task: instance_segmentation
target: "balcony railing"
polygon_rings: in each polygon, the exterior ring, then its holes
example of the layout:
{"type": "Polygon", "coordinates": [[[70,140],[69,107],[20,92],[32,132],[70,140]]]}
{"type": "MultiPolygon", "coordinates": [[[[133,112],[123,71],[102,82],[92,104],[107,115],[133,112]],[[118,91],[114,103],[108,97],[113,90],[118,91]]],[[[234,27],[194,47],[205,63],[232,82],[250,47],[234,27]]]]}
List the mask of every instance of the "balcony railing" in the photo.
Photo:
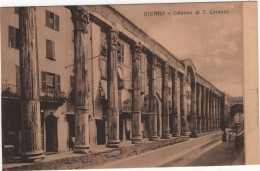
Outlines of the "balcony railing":
{"type": "Polygon", "coordinates": [[[6,83],[2,83],[2,97],[20,98],[21,97],[20,90],[20,86],[6,83]]]}
{"type": "Polygon", "coordinates": [[[56,101],[64,103],[67,98],[65,95],[65,92],[59,91],[46,91],[43,93],[45,94],[40,96],[40,100],[45,101],[56,101]]]}

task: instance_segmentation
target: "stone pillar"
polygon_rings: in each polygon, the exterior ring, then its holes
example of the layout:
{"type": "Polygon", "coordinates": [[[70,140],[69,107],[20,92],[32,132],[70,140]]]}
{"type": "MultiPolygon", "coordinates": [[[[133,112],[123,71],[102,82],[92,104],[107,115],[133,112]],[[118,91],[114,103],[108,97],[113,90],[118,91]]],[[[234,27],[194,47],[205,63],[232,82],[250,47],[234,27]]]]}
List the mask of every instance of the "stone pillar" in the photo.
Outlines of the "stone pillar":
{"type": "Polygon", "coordinates": [[[202,108],[202,120],[203,124],[201,125],[203,125],[202,130],[204,132],[206,132],[207,128],[206,124],[207,126],[207,120],[206,105],[206,88],[204,87],[202,87],[202,94],[203,92],[202,97],[203,97],[202,100],[202,105],[203,103],[202,108]]]}
{"type": "Polygon", "coordinates": [[[87,50],[85,41],[87,32],[88,34],[87,26],[89,22],[89,15],[87,11],[80,7],[71,7],[72,19],[74,26],[74,47],[75,51],[74,62],[74,68],[75,82],[74,86],[75,94],[75,138],[74,153],[87,153],[90,146],[89,143],[89,115],[88,113],[89,109],[88,102],[87,79],[86,65],[87,61],[87,50]]]}
{"type": "Polygon", "coordinates": [[[209,130],[212,131],[212,93],[210,89],[209,92],[209,130]]]}
{"type": "Polygon", "coordinates": [[[206,89],[206,131],[209,132],[210,130],[210,125],[209,110],[209,92],[208,88],[204,88],[206,89]]]}
{"type": "Polygon", "coordinates": [[[169,67],[168,63],[164,63],[163,68],[162,79],[162,138],[165,139],[170,139],[171,135],[170,135],[169,118],[169,105],[168,101],[169,95],[169,67]]]}
{"type": "Polygon", "coordinates": [[[39,69],[38,58],[37,35],[36,12],[35,7],[22,7],[19,12],[20,44],[20,66],[21,70],[20,74],[21,80],[21,107],[22,135],[21,160],[24,162],[30,162],[42,160],[44,157],[41,140],[41,126],[40,111],[40,107],[39,94],[40,96],[39,87],[39,69]]]}
{"type": "Polygon", "coordinates": [[[184,77],[186,76],[182,75],[181,74],[180,83],[180,88],[181,86],[180,90],[181,94],[180,98],[181,104],[181,135],[186,136],[188,135],[188,131],[187,126],[188,126],[187,119],[187,110],[186,106],[187,108],[186,99],[186,92],[185,85],[186,87],[186,82],[184,77]]]}
{"type": "Polygon", "coordinates": [[[118,95],[118,83],[117,62],[117,49],[118,31],[112,28],[109,32],[108,50],[107,69],[108,74],[107,72],[108,99],[108,141],[106,146],[109,147],[119,147],[120,142],[119,135],[119,116],[118,95]]]}
{"type": "Polygon", "coordinates": [[[180,118],[179,120],[180,113],[178,113],[179,109],[178,102],[180,99],[178,99],[177,89],[178,87],[177,81],[178,77],[178,72],[175,70],[173,70],[172,75],[172,104],[173,108],[172,106],[173,111],[172,109],[173,115],[173,136],[176,137],[180,136],[180,129],[179,131],[180,125],[180,118]]]}
{"type": "Polygon", "coordinates": [[[132,70],[132,89],[133,87],[132,96],[132,143],[140,143],[142,139],[141,130],[141,100],[141,93],[140,66],[141,51],[142,47],[140,43],[136,43],[138,44],[135,44],[133,49],[132,70]]]}
{"type": "Polygon", "coordinates": [[[215,116],[216,112],[216,108],[215,104],[216,98],[214,93],[213,92],[213,97],[212,104],[213,102],[212,107],[213,105],[212,110],[213,108],[212,113],[212,118],[213,130],[217,129],[216,128],[215,126],[216,120],[215,116]]]}
{"type": "Polygon", "coordinates": [[[202,128],[202,115],[201,100],[202,94],[201,85],[199,84],[197,84],[197,129],[198,133],[200,133],[202,128]]]}
{"type": "Polygon", "coordinates": [[[216,129],[218,129],[218,96],[216,94],[216,129]]]}
{"type": "Polygon", "coordinates": [[[218,106],[218,122],[219,130],[221,127],[221,123],[220,125],[221,121],[221,115],[220,117],[221,113],[221,97],[219,97],[218,106]]]}
{"type": "Polygon", "coordinates": [[[148,118],[149,122],[149,135],[148,139],[151,141],[155,141],[158,140],[157,129],[157,102],[158,104],[156,97],[156,65],[157,61],[156,56],[151,56],[151,59],[149,65],[149,114],[148,118]]]}
{"type": "Polygon", "coordinates": [[[212,132],[214,128],[213,125],[213,93],[211,90],[210,97],[211,97],[210,104],[210,119],[211,121],[210,122],[210,127],[212,132]]]}
{"type": "Polygon", "coordinates": [[[197,101],[197,87],[196,89],[197,85],[195,81],[194,83],[194,87],[191,87],[191,137],[197,137],[197,113],[196,106],[197,108],[196,104],[197,105],[196,99],[197,101]]]}

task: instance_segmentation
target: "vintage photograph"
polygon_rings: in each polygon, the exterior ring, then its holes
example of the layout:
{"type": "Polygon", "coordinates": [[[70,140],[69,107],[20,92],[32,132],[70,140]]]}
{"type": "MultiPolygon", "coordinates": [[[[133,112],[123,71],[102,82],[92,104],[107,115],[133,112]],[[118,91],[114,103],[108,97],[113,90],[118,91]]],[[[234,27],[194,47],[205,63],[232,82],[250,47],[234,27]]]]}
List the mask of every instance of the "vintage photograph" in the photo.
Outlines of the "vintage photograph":
{"type": "Polygon", "coordinates": [[[245,165],[244,127],[244,46],[243,14],[245,9],[243,2],[221,2],[217,3],[192,3],[109,5],[38,6],[20,7],[1,7],[1,92],[2,169],[7,170],[90,169],[168,167],[245,165]]]}

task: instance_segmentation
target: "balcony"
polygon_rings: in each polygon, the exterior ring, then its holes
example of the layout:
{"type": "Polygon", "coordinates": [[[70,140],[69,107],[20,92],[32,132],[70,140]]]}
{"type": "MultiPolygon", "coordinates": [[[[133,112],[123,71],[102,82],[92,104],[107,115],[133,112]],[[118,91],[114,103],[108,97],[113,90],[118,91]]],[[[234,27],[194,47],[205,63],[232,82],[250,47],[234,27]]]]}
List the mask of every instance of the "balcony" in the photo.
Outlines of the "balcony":
{"type": "Polygon", "coordinates": [[[41,105],[43,108],[47,107],[45,108],[54,107],[58,107],[62,105],[67,99],[66,95],[65,97],[65,92],[59,91],[44,91],[46,92],[41,93],[40,97],[41,105]]]}
{"type": "Polygon", "coordinates": [[[18,99],[20,99],[21,96],[20,91],[20,86],[6,83],[2,83],[2,98],[18,99]]]}

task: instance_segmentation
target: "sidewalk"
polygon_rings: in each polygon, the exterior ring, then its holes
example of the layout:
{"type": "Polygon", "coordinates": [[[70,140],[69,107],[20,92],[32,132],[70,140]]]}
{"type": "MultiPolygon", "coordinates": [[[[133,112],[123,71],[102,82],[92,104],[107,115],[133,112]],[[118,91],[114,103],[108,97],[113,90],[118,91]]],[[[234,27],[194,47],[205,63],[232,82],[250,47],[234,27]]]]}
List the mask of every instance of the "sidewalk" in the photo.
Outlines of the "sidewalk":
{"type": "Polygon", "coordinates": [[[189,140],[189,137],[185,136],[180,137],[174,137],[170,139],[160,139],[157,141],[148,141],[148,139],[143,139],[143,144],[132,144],[131,141],[126,141],[121,143],[121,147],[117,148],[108,148],[104,145],[95,146],[91,147],[88,154],[76,154],[72,152],[61,153],[57,154],[46,155],[43,161],[36,163],[21,163],[3,164],[3,170],[32,170],[63,169],[77,169],[83,167],[100,165],[101,164],[130,156],[137,155],[148,151],[178,143],[189,140]]]}

